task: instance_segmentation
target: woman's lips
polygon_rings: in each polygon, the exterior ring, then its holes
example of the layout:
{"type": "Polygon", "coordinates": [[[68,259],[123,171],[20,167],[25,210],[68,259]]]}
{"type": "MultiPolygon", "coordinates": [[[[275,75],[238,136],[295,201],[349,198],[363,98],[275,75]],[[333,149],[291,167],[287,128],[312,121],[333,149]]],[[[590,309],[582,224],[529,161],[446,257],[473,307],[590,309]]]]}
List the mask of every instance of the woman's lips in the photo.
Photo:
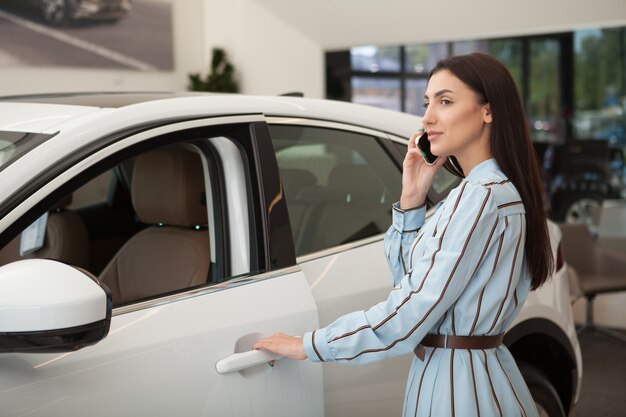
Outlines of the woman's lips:
{"type": "Polygon", "coordinates": [[[439,131],[429,131],[428,134],[428,140],[431,141],[435,139],[443,133],[439,131]]]}

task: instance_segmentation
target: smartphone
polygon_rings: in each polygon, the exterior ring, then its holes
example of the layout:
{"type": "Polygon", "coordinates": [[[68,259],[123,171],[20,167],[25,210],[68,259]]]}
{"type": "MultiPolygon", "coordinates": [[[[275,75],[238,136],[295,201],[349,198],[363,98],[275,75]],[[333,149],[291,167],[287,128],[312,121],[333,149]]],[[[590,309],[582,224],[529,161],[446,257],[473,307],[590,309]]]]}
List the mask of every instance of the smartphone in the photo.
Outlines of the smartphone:
{"type": "Polygon", "coordinates": [[[433,165],[437,161],[439,157],[435,155],[431,152],[430,146],[430,142],[428,139],[428,135],[426,131],[422,135],[416,138],[416,146],[421,152],[423,158],[428,165],[433,165]]]}

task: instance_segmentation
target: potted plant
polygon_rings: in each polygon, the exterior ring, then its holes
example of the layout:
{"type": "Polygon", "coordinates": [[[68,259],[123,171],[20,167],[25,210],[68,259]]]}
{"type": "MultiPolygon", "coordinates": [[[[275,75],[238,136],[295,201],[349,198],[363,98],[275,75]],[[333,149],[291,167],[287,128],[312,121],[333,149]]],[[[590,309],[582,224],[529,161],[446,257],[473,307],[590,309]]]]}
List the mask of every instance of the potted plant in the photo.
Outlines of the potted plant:
{"type": "Polygon", "coordinates": [[[189,79],[189,91],[196,91],[221,92],[237,93],[240,87],[234,77],[235,70],[233,65],[229,62],[225,51],[220,48],[213,48],[210,72],[205,78],[199,73],[192,73],[188,75],[189,79]]]}

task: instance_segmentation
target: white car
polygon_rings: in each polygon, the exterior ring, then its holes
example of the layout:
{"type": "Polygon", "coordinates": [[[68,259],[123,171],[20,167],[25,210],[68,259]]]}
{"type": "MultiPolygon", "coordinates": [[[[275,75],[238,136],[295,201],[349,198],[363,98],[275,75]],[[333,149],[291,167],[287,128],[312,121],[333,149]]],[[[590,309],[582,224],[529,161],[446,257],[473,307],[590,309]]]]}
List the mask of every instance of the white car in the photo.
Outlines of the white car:
{"type": "MultiPolygon", "coordinates": [[[[383,250],[383,235],[391,223],[391,205],[401,193],[401,164],[409,135],[420,126],[420,117],[352,104],[290,97],[261,97],[234,95],[117,94],[0,97],[0,415],[5,416],[349,416],[400,415],[410,355],[358,367],[280,359],[269,367],[270,353],[249,350],[254,342],[277,331],[298,335],[329,323],[341,314],[370,306],[386,298],[392,283],[383,250]]],[[[518,362],[543,416],[568,415],[577,401],[582,373],[581,356],[570,307],[567,270],[560,256],[558,227],[549,224],[558,271],[542,289],[531,293],[504,341],[518,362]]],[[[459,180],[442,170],[429,193],[430,210],[459,180]]]]}

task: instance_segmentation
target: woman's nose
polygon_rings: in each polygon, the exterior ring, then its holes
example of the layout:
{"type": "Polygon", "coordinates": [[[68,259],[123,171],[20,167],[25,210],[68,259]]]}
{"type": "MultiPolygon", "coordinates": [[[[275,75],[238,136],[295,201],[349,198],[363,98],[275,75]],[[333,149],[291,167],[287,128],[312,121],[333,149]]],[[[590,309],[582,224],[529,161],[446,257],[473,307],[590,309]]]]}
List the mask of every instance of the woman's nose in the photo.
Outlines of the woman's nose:
{"type": "Polygon", "coordinates": [[[422,121],[423,125],[426,126],[434,124],[435,115],[430,105],[425,108],[424,116],[423,114],[422,121]]]}

